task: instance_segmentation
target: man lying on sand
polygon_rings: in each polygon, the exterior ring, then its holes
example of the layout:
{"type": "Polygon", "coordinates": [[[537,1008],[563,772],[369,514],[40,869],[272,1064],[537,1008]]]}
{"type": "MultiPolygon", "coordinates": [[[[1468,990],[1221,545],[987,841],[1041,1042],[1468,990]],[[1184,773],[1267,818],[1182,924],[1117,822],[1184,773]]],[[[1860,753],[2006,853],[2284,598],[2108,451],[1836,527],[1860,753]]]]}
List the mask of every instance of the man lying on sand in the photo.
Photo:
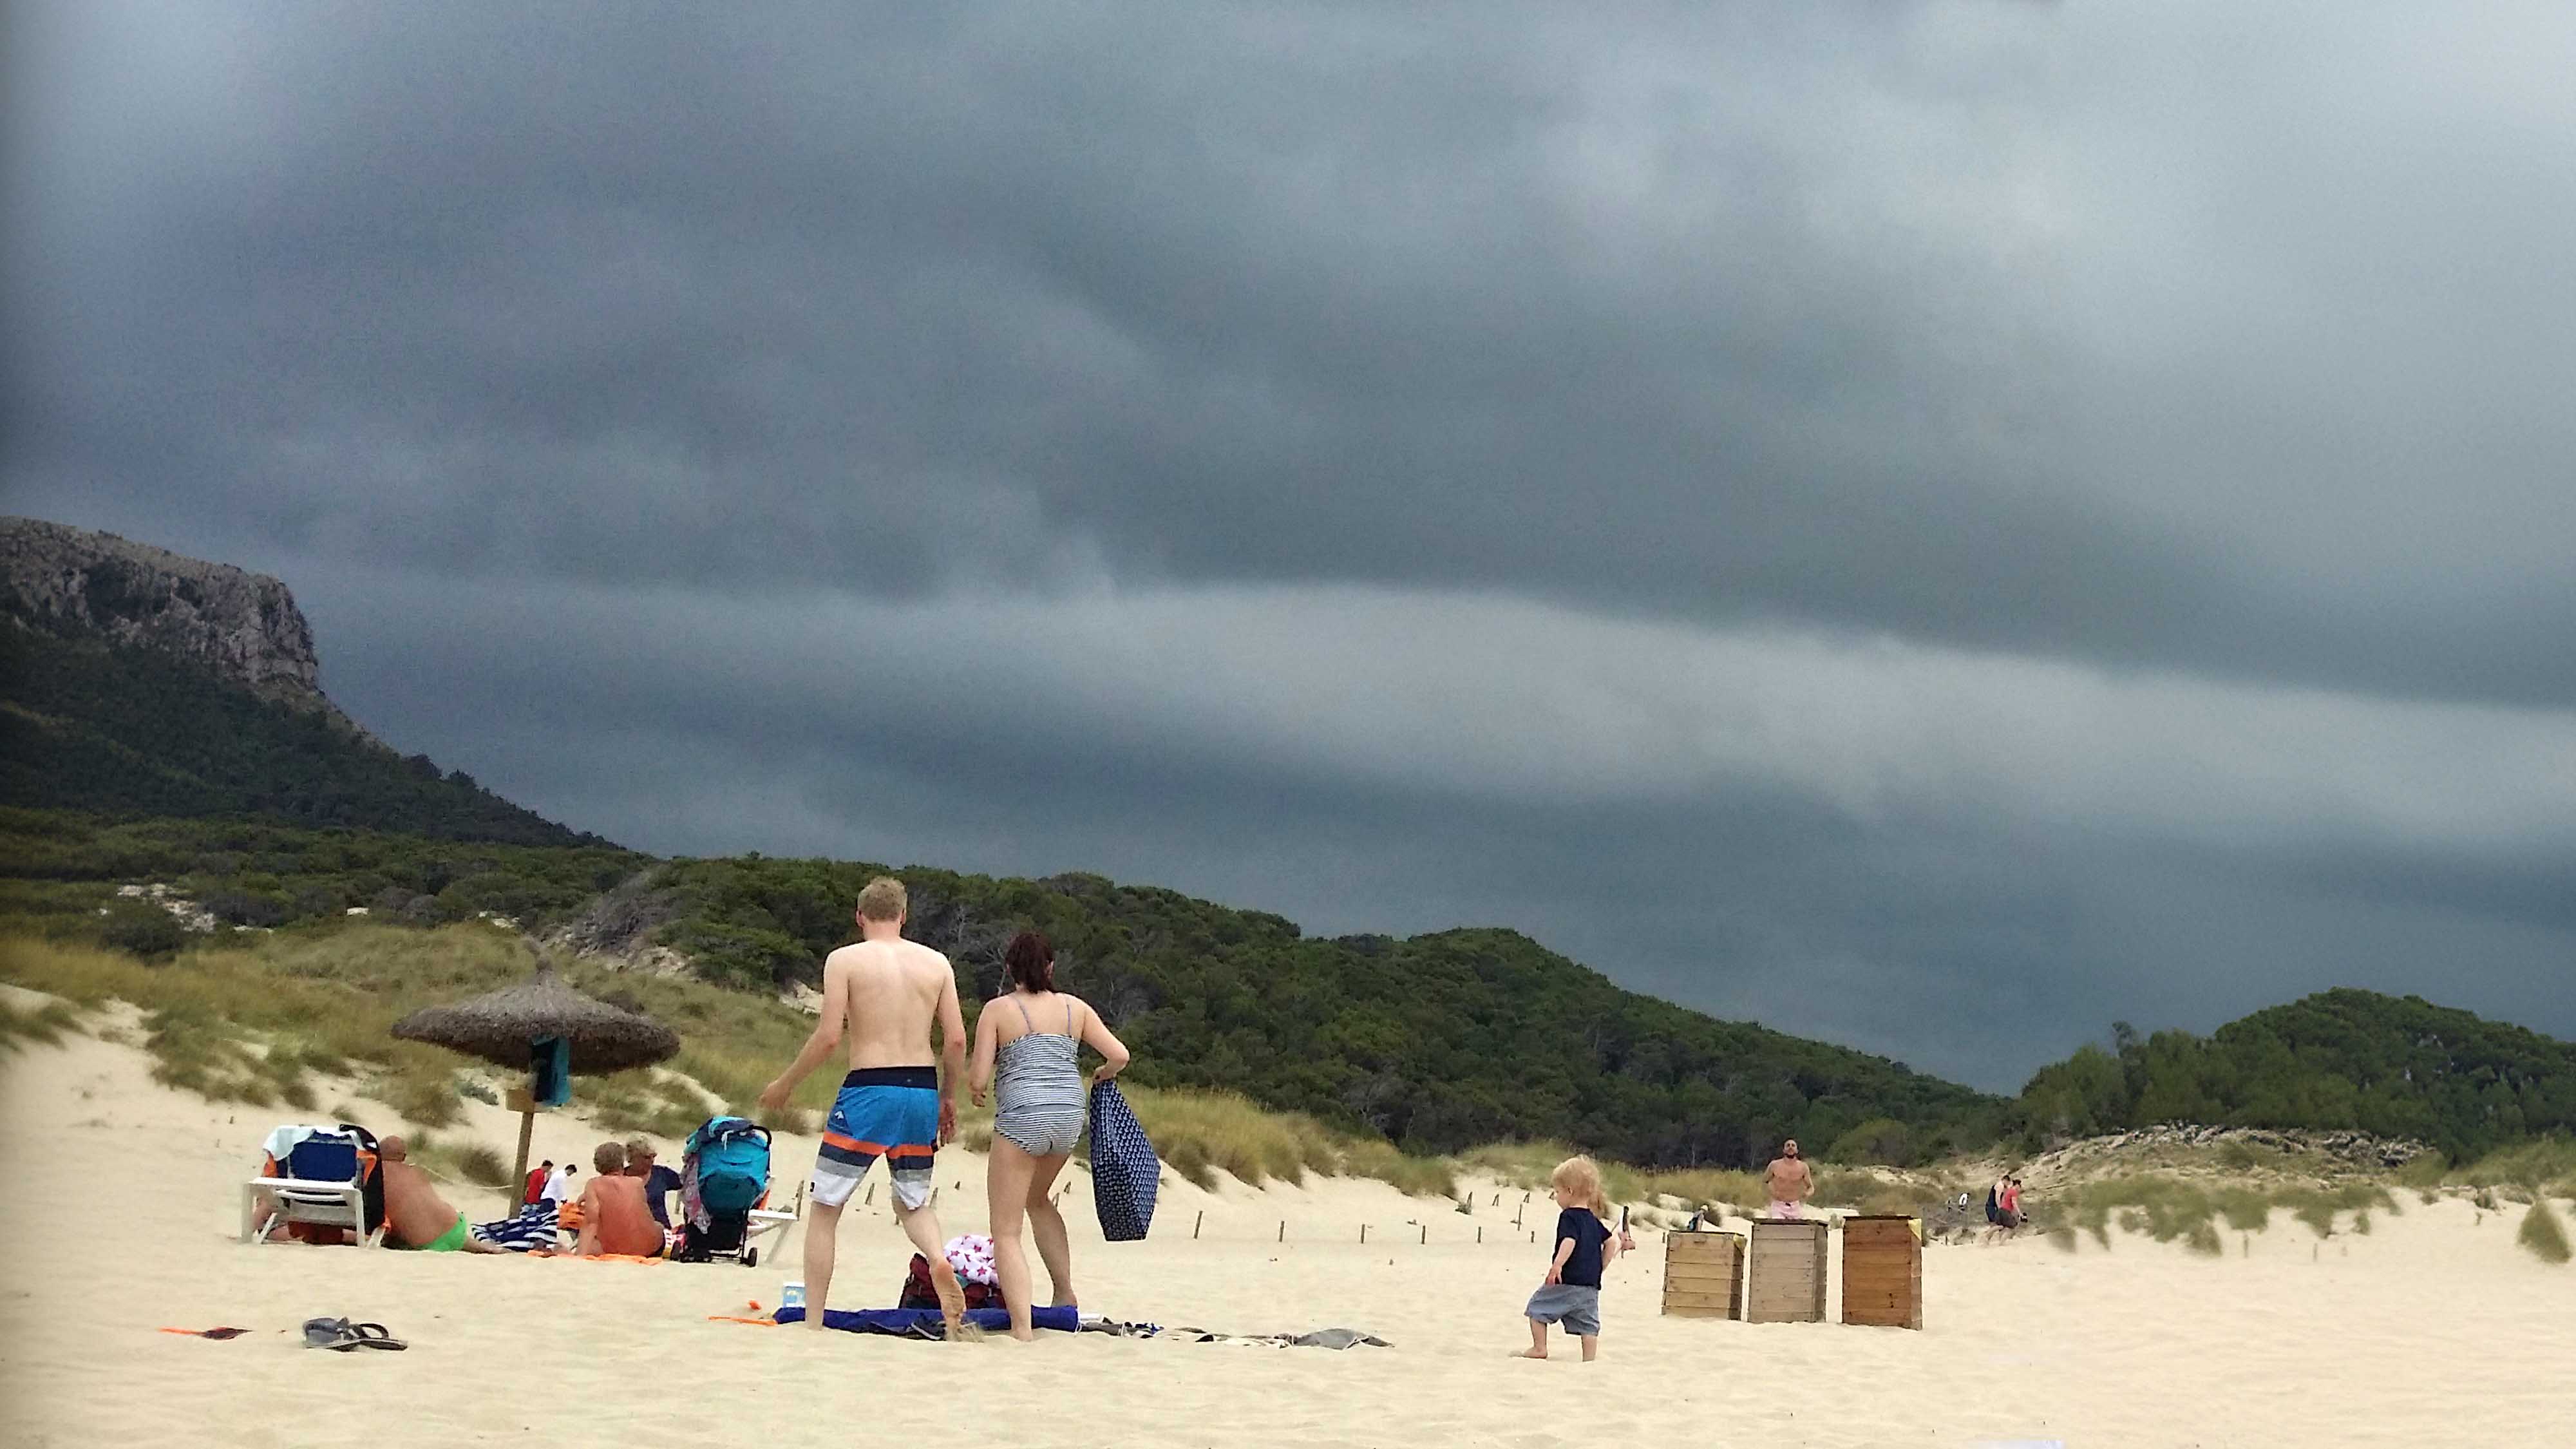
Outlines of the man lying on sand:
{"type": "Polygon", "coordinates": [[[580,1198],[581,1224],[575,1253],[580,1256],[620,1255],[642,1257],[658,1256],[665,1248],[666,1236],[647,1208],[643,1178],[627,1175],[627,1147],[615,1142],[602,1143],[594,1153],[595,1175],[580,1198]]]}
{"type": "MultiPolygon", "coordinates": [[[[822,1017],[794,1062],[759,1097],[766,1113],[781,1113],[798,1082],[830,1057],[846,1031],[849,1069],[827,1122],[811,1185],[814,1218],[805,1235],[806,1325],[822,1330],[841,1212],[878,1156],[887,1160],[896,1219],[927,1262],[943,1263],[945,1235],[929,1206],[935,1151],[955,1130],[955,1097],[964,1074],[965,1033],[952,968],[944,955],[900,936],[908,902],[901,882],[880,876],[862,888],[855,916],[863,939],[826,957],[822,1017]],[[942,1033],[938,1069],[932,1066],[931,1028],[935,1019],[942,1033]]],[[[951,1339],[963,1337],[963,1296],[952,1273],[931,1274],[951,1339]]]]}
{"type": "Polygon", "coordinates": [[[474,1236],[463,1214],[445,1202],[424,1170],[407,1162],[407,1143],[399,1136],[385,1136],[378,1145],[387,1219],[384,1240],[386,1246],[436,1252],[501,1253],[508,1251],[474,1236]]]}
{"type": "Polygon", "coordinates": [[[1803,1204],[1815,1190],[1810,1166],[1801,1159],[1799,1145],[1793,1138],[1783,1142],[1780,1155],[1767,1165],[1764,1176],[1769,1199],[1768,1216],[1774,1219],[1798,1219],[1803,1217],[1803,1204]]]}

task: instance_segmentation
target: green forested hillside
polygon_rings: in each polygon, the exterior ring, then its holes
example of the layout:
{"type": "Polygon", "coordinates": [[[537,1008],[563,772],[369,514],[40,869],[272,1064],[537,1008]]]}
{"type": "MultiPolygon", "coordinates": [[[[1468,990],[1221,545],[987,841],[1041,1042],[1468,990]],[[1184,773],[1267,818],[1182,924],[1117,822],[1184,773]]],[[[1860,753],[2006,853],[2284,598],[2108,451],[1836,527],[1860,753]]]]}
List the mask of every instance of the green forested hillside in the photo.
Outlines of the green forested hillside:
{"type": "Polygon", "coordinates": [[[317,712],[266,701],[166,652],[22,627],[0,619],[0,806],[73,809],[155,816],[259,815],[309,825],[351,825],[439,838],[537,845],[606,844],[554,824],[483,789],[462,772],[443,772],[425,756],[401,757],[317,712]]]}
{"type": "MultiPolygon", "coordinates": [[[[1445,1151],[1506,1137],[1556,1137],[1642,1164],[1751,1164],[1794,1134],[1822,1149],[1869,1123],[1880,1155],[1903,1159],[1991,1136],[2002,1103],[1874,1056],[1707,1016],[1631,991],[1508,930],[1459,930],[1411,938],[1309,938],[1287,920],[1088,876],[1001,880],[907,867],[917,937],[950,953],[970,1000],[998,990],[1000,951],[1012,930],[1035,926],[1057,942],[1065,986],[1095,1002],[1137,1052],[1140,1081],[1239,1090],[1266,1104],[1373,1128],[1412,1150],[1445,1151]]],[[[850,937],[850,902],[874,865],[751,858],[669,862],[601,904],[593,923],[604,937],[657,940],[692,953],[711,974],[751,984],[815,976],[822,952],[850,937]]]]}
{"type": "Polygon", "coordinates": [[[2013,1109],[2014,1126],[2028,1143],[2170,1121],[2278,1128],[2350,1129],[2429,1142],[2457,1161],[2534,1134],[2576,1132],[2576,1046],[2421,1000],[2339,988],[2253,1014],[2220,1028],[2207,1038],[2172,1030],[2142,1038],[2119,1026],[2110,1052],[2091,1045],[2035,1074],[2013,1109]]]}
{"type": "MultiPolygon", "coordinates": [[[[1456,931],[1414,938],[1308,938],[1286,919],[1080,875],[1031,882],[904,868],[915,902],[911,934],[951,954],[969,1007],[998,989],[1000,951],[1013,931],[1036,926],[1058,942],[1065,986],[1093,1000],[1135,1049],[1140,1083],[1235,1090],[1260,1103],[1373,1130],[1414,1149],[1448,1150],[1510,1137],[1553,1137],[1640,1164],[1746,1165],[1792,1134],[1825,1148],[1848,1136],[1872,1158],[1906,1161],[1991,1138],[2003,1103],[1880,1058],[1694,1012],[1632,992],[1507,930],[1456,931]]],[[[113,895],[115,882],[166,882],[240,923],[327,931],[351,905],[421,926],[495,910],[612,952],[665,944],[690,954],[709,978],[758,991],[817,976],[823,954],[852,938],[852,901],[874,864],[753,858],[659,861],[613,849],[521,847],[251,820],[107,820],[66,812],[0,811],[0,913],[52,934],[107,937],[161,952],[182,944],[163,912],[113,895]]]]}
{"type": "Polygon", "coordinates": [[[115,896],[115,885],[161,883],[211,907],[220,921],[266,927],[339,918],[353,906],[398,923],[427,926],[493,913],[535,926],[574,913],[652,860],[609,845],[529,846],[346,828],[313,829],[255,817],[124,818],[0,807],[0,913],[62,934],[90,935],[105,927],[110,943],[148,950],[177,948],[165,912],[115,896]]]}

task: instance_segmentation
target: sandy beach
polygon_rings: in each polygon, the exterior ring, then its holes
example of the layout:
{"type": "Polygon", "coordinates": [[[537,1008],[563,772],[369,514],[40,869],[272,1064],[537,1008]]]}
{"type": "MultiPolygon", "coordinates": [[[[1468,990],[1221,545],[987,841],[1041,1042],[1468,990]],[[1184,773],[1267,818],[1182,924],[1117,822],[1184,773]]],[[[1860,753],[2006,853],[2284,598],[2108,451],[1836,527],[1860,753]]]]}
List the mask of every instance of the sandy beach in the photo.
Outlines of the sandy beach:
{"type": "MultiPolygon", "coordinates": [[[[1090,1220],[1085,1179],[1068,1201],[1086,1312],[1243,1335],[1352,1326],[1394,1344],[1341,1352],[1066,1335],[952,1346],[716,1322],[774,1303],[802,1242],[793,1232],[777,1266],[590,1263],[237,1245],[238,1190],[279,1110],[216,1106],[154,1085],[139,1050],[80,1037],[0,1058],[0,1146],[20,1187],[0,1205],[10,1249],[0,1292],[0,1414],[9,1444],[436,1445],[462,1442],[793,1443],[863,1440],[1101,1446],[1669,1443],[1884,1446],[2059,1440],[2070,1446],[2318,1446],[2549,1443],[2575,1415],[2576,1277],[2515,1250],[2512,1219],[2446,1200],[2322,1241],[2284,1217],[2213,1259],[2127,1235],[2068,1255],[2040,1240],[1927,1251],[1925,1331],[1675,1320],[1657,1316],[1661,1236],[1610,1270],[1599,1363],[1511,1361],[1543,1254],[1510,1226],[1520,1193],[1484,1183],[1473,1215],[1362,1180],[1207,1193],[1170,1181],[1149,1242],[1104,1245],[1090,1220]],[[413,1344],[402,1354],[306,1352],[288,1330],[316,1314],[380,1320],[413,1344]],[[1056,1405],[1045,1419],[998,1421],[976,1392],[1001,1372],[1018,1375],[1007,1399],[1056,1405]],[[227,1343],[157,1333],[227,1324],[260,1330],[227,1343]]],[[[844,1230],[836,1307],[890,1304],[908,1254],[879,1194],[844,1230]]],[[[982,1158],[952,1147],[940,1155],[938,1207],[949,1232],[983,1228],[982,1158]]],[[[562,1115],[540,1119],[538,1152],[580,1160],[604,1134],[562,1115]]],[[[514,1119],[478,1105],[467,1131],[505,1149],[514,1119]]],[[[781,1139],[777,1170],[789,1182],[811,1161],[811,1140],[781,1139]]],[[[474,1217],[499,1216],[500,1193],[452,1189],[474,1217]]]]}

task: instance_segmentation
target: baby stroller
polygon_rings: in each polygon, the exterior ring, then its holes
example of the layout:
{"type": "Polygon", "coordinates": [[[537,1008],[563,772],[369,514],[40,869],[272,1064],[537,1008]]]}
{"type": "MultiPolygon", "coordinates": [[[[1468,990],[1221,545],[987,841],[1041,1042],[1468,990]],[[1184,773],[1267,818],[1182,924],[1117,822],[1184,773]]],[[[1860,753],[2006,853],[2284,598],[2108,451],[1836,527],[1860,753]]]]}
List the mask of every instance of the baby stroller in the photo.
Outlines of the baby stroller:
{"type": "Polygon", "coordinates": [[[729,1257],[748,1267],[758,1265],[757,1238],[783,1230],[798,1219],[802,1196],[785,1212],[765,1209],[770,1173],[770,1135],[764,1128],[737,1116],[716,1116],[692,1133],[684,1149],[682,1176],[683,1227],[679,1261],[700,1262],[729,1257]]]}

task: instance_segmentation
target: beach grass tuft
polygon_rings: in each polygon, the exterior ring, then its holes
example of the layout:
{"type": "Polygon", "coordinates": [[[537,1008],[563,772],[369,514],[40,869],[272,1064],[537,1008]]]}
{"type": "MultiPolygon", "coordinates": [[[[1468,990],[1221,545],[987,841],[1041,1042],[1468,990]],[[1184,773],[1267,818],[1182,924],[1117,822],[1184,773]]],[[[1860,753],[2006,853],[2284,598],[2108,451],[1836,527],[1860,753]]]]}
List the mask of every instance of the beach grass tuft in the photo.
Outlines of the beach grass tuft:
{"type": "Polygon", "coordinates": [[[2570,1260],[2571,1250],[2567,1231],[2545,1195],[2537,1198],[2525,1214],[2517,1234],[2517,1243],[2548,1264],[2565,1264],[2570,1260]]]}
{"type": "Polygon", "coordinates": [[[510,1167],[496,1150],[483,1143],[451,1143],[427,1133],[418,1133],[407,1141],[407,1152],[415,1162],[436,1174],[479,1187],[502,1188],[510,1185],[510,1167]]]}
{"type": "MultiPolygon", "coordinates": [[[[2302,1187],[2285,1189],[2275,1194],[2272,1200],[2322,1239],[2333,1234],[2338,1215],[2348,1211],[2362,1216],[2374,1208],[2399,1212],[2394,1195],[2383,1185],[2366,1182],[2349,1182],[2325,1188],[2302,1187]]],[[[2355,1231],[2368,1232],[2367,1226],[2358,1226],[2355,1231]]]]}
{"type": "Polygon", "coordinates": [[[23,1010],[7,1001],[0,1001],[0,1047],[14,1050],[29,1042],[50,1045],[59,1045],[65,1035],[79,1031],[81,1019],[79,1011],[66,1000],[53,999],[32,1010],[23,1010]]]}
{"type": "Polygon", "coordinates": [[[2268,1198],[2259,1191],[2244,1186],[2226,1186],[2213,1193],[2213,1204],[2230,1229],[2242,1232],[2264,1231],[2268,1229],[2272,1205],[2268,1198]]]}
{"type": "Polygon", "coordinates": [[[2492,1152],[2452,1175],[2450,1180],[2480,1189],[2519,1187],[2534,1190],[2553,1183],[2576,1187],[2576,1141],[2558,1137],[2543,1137],[2492,1152]]]}

